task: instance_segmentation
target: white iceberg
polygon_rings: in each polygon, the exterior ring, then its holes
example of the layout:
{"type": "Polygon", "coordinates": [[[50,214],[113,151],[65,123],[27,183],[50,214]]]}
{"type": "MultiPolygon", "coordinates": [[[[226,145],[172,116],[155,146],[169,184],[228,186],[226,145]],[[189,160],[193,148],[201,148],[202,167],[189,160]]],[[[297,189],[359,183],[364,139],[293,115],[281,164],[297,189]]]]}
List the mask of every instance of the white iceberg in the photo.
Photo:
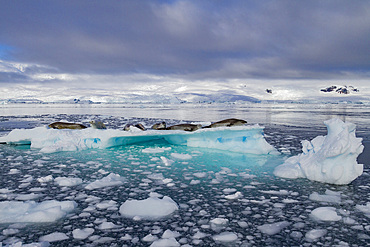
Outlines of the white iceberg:
{"type": "MultiPolygon", "coordinates": [[[[102,149],[117,146],[127,145],[161,139],[166,141],[171,144],[193,147],[210,148],[242,153],[259,154],[277,153],[276,149],[266,142],[263,133],[263,127],[256,125],[251,126],[222,127],[216,128],[202,129],[192,132],[176,130],[150,130],[137,132],[108,129],[103,130],[99,129],[88,128],[80,130],[62,129],[52,129],[45,127],[39,127],[32,129],[17,129],[13,130],[6,136],[0,137],[0,142],[15,145],[31,145],[31,148],[37,148],[42,152],[49,153],[61,151],[73,151],[98,148],[102,149]]],[[[148,151],[150,152],[154,150],[145,150],[148,151]]]]}
{"type": "Polygon", "coordinates": [[[119,210],[122,216],[135,219],[143,219],[154,220],[162,218],[170,215],[178,209],[177,203],[173,201],[170,197],[164,196],[162,200],[156,197],[150,197],[146,199],[142,200],[128,200],[124,202],[121,206],[119,210]]]}
{"type": "Polygon", "coordinates": [[[0,223],[26,223],[30,222],[34,223],[47,222],[53,222],[65,216],[72,211],[77,207],[77,203],[73,201],[60,201],[51,200],[38,203],[34,201],[23,202],[15,201],[6,201],[0,202],[0,223]]]}
{"type": "Polygon", "coordinates": [[[355,125],[351,123],[347,123],[335,118],[324,122],[328,130],[327,136],[318,136],[311,141],[302,141],[303,148],[302,149],[303,153],[292,157],[286,160],[285,163],[275,168],[274,175],[285,178],[307,178],[314,181],[341,185],[350,183],[363,173],[363,165],[357,163],[357,156],[362,153],[364,148],[362,144],[362,138],[355,137],[355,125]]]}

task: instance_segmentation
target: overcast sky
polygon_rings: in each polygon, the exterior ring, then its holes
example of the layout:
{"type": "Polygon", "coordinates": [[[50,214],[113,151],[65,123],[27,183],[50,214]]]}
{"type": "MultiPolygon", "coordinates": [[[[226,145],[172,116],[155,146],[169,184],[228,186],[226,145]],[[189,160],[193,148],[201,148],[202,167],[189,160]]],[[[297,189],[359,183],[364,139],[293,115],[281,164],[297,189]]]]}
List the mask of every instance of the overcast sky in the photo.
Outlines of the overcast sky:
{"type": "Polygon", "coordinates": [[[339,81],[359,81],[362,87],[366,86],[366,82],[370,77],[370,1],[354,0],[282,1],[215,0],[153,1],[110,1],[78,0],[74,1],[0,0],[0,85],[43,83],[91,83],[110,83],[125,85],[129,83],[154,83],[165,80],[202,83],[202,81],[227,82],[239,80],[252,87],[254,81],[266,82],[267,86],[272,86],[274,81],[289,81],[288,86],[299,85],[300,81],[324,81],[328,84],[339,81]]]}

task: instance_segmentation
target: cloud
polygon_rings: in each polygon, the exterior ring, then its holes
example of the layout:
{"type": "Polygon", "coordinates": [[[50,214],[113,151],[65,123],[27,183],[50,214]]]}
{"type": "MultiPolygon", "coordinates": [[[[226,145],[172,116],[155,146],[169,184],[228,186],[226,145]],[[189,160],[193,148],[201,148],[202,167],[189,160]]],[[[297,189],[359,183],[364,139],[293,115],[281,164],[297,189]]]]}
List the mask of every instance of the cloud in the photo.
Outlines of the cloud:
{"type": "MultiPolygon", "coordinates": [[[[319,79],[368,78],[370,65],[368,46],[370,42],[370,3],[366,1],[241,1],[194,1],[188,0],[178,1],[53,1],[47,2],[38,0],[32,1],[3,1],[0,10],[0,44],[11,48],[0,52],[7,62],[30,65],[23,71],[7,71],[0,67],[0,81],[6,82],[59,81],[73,81],[82,75],[108,76],[118,76],[134,74],[153,75],[192,80],[273,79],[319,79]]],[[[111,79],[118,83],[119,79],[111,79]]]]}

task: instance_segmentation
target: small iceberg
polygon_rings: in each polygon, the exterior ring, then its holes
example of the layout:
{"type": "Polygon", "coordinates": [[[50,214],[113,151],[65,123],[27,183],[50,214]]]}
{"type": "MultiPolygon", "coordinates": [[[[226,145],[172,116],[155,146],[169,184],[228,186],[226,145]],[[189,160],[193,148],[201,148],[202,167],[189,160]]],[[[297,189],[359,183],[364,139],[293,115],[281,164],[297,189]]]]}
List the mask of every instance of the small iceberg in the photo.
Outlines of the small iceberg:
{"type": "Polygon", "coordinates": [[[327,136],[318,136],[311,141],[306,140],[302,141],[302,149],[303,153],[292,157],[286,160],[285,163],[275,168],[274,175],[285,178],[306,178],[315,181],[332,184],[342,185],[350,183],[363,173],[363,165],[357,163],[357,158],[362,152],[364,148],[362,144],[362,138],[355,137],[355,125],[351,123],[345,123],[339,119],[335,118],[324,122],[328,130],[327,136]]]}

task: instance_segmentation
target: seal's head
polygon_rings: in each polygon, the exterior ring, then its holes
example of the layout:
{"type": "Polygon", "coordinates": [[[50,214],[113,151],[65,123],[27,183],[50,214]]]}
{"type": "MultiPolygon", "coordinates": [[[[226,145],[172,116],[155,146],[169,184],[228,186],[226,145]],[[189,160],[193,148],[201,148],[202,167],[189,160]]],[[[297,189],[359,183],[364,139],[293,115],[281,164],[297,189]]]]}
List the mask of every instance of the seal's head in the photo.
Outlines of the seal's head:
{"type": "Polygon", "coordinates": [[[91,124],[92,128],[97,129],[107,129],[104,123],[100,121],[93,120],[89,122],[91,124]]]}
{"type": "Polygon", "coordinates": [[[152,129],[158,130],[162,130],[166,129],[166,123],[164,122],[160,122],[162,123],[157,123],[152,126],[152,129]]]}

